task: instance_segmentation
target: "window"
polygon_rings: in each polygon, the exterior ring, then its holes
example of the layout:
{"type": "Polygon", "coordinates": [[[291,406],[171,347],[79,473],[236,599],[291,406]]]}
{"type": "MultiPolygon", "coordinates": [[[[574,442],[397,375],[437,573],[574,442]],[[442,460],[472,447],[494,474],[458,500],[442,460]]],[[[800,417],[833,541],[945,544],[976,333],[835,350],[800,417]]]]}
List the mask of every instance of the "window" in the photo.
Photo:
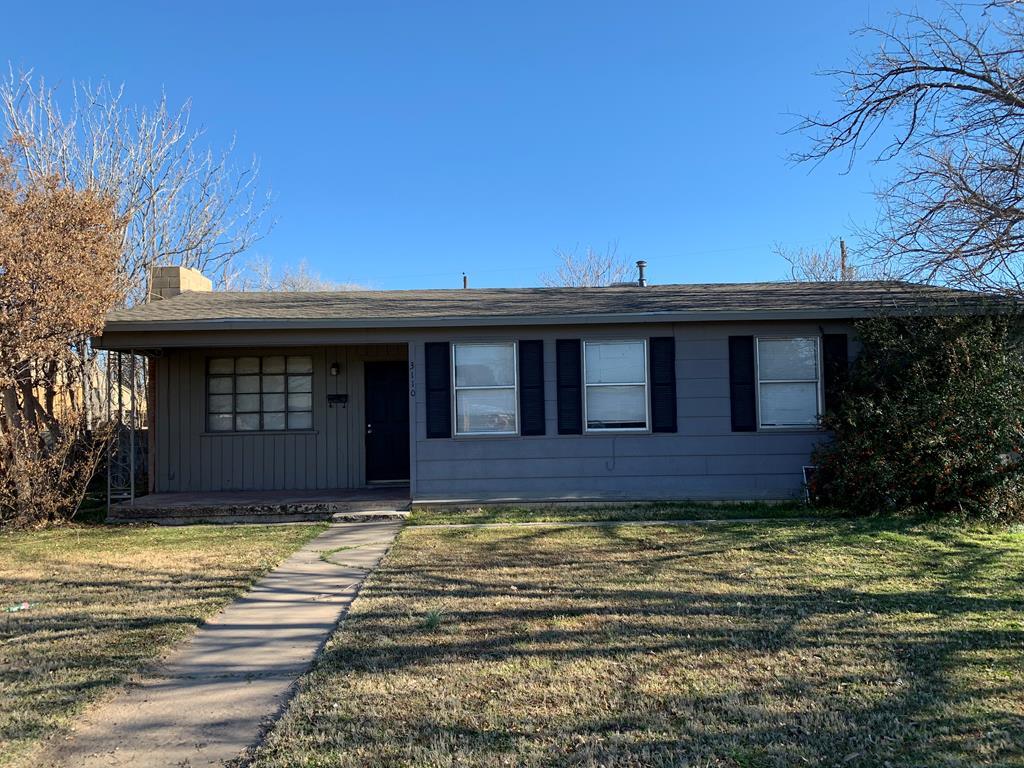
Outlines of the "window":
{"type": "Polygon", "coordinates": [[[454,344],[452,348],[455,384],[454,391],[455,435],[481,434],[514,434],[518,433],[516,350],[515,342],[503,343],[454,344]]]}
{"type": "Polygon", "coordinates": [[[214,358],[208,361],[207,382],[207,430],[214,432],[249,431],[300,430],[312,428],[312,358],[308,356],[290,356],[277,355],[260,357],[214,358]]]}
{"type": "Polygon", "coordinates": [[[647,346],[644,340],[612,341],[584,342],[584,402],[586,426],[587,431],[644,430],[648,428],[647,361],[647,346]]]}
{"type": "Polygon", "coordinates": [[[803,338],[757,338],[758,405],[759,423],[762,428],[791,427],[817,427],[820,410],[820,361],[819,339],[815,337],[803,338]]]}

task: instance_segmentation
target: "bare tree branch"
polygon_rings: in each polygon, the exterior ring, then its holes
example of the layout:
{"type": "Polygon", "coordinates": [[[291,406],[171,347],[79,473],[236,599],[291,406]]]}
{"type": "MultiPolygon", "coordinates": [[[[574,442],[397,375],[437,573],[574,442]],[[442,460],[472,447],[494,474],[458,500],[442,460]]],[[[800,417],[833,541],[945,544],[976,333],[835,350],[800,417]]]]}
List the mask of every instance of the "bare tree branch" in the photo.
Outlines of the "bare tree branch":
{"type": "Polygon", "coordinates": [[[244,262],[240,267],[225,276],[225,289],[235,291],[262,291],[317,292],[365,290],[365,287],[355,283],[343,283],[324,279],[317,273],[312,271],[305,260],[301,260],[296,266],[285,265],[282,269],[276,271],[268,259],[257,257],[244,262]]]}
{"type": "Polygon", "coordinates": [[[828,73],[840,84],[837,115],[805,117],[796,128],[809,135],[811,147],[795,159],[814,162],[832,155],[845,156],[851,166],[861,151],[876,146],[874,161],[896,163],[895,180],[879,190],[880,214],[878,223],[861,233],[872,261],[903,278],[950,283],[978,289],[1022,293],[1024,278],[1024,4],[999,0],[985,6],[947,5],[934,19],[915,13],[897,15],[891,28],[870,27],[861,33],[878,47],[854,59],[847,68],[828,73]]]}
{"type": "Polygon", "coordinates": [[[204,132],[191,126],[191,104],[172,108],[164,95],[151,107],[135,107],[125,102],[122,90],[102,81],[99,85],[71,84],[67,114],[63,113],[57,91],[29,72],[11,72],[0,85],[0,132],[13,144],[18,172],[35,179],[56,176],[79,189],[90,189],[115,199],[118,217],[124,221],[121,268],[124,288],[123,304],[144,301],[148,294],[149,275],[154,265],[178,264],[199,269],[221,284],[232,268],[232,262],[266,233],[269,199],[258,190],[258,165],[254,159],[237,167],[233,160],[234,143],[220,153],[203,146],[204,132]]]}
{"type": "Polygon", "coordinates": [[[573,287],[596,287],[605,286],[628,280],[632,268],[625,259],[619,257],[617,253],[617,244],[612,243],[602,252],[588,247],[580,254],[578,246],[570,251],[556,249],[554,253],[559,263],[553,273],[546,273],[541,276],[542,285],[552,287],[564,286],[573,287]]]}
{"type": "Polygon", "coordinates": [[[789,278],[794,281],[803,282],[831,282],[874,279],[880,276],[872,265],[858,264],[856,260],[848,254],[844,240],[838,239],[831,241],[822,249],[806,248],[788,248],[781,244],[776,244],[773,248],[774,254],[789,263],[789,278]]]}

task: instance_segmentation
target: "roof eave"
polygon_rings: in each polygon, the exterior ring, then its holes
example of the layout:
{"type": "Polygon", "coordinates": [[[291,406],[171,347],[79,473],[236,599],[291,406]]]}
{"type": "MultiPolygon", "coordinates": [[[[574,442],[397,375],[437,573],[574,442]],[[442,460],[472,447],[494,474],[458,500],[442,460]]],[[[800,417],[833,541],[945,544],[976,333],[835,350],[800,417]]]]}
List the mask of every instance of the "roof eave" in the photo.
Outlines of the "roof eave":
{"type": "Polygon", "coordinates": [[[440,318],[290,319],[241,318],[208,320],[164,320],[148,321],[110,320],[105,325],[104,333],[174,332],[253,330],[285,330],[415,328],[614,324],[764,320],[852,319],[877,314],[877,308],[711,311],[546,315],[491,316],[440,318]]]}

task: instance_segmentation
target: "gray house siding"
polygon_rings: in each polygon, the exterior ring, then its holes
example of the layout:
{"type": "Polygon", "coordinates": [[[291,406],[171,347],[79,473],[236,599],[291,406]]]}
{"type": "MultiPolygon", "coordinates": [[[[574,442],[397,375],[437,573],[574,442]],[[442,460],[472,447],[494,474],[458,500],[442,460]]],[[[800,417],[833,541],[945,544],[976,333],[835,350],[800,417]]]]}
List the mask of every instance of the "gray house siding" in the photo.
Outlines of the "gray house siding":
{"type": "Polygon", "coordinates": [[[371,360],[410,360],[411,488],[415,500],[576,499],[761,499],[793,497],[801,492],[802,469],[823,433],[813,430],[732,433],[730,420],[728,342],[729,335],[812,335],[850,331],[843,322],[702,323],[410,329],[379,331],[224,332],[190,337],[191,348],[166,348],[156,360],[155,491],[191,491],[352,488],[365,484],[362,362],[371,360]],[[429,341],[510,340],[543,339],[544,347],[546,435],[527,437],[462,437],[426,439],[423,345],[429,341]],[[676,339],[677,434],[559,435],[556,422],[555,339],[640,338],[668,335],[676,339]],[[206,360],[211,356],[279,353],[283,350],[314,356],[313,430],[295,433],[207,433],[205,421],[206,360]],[[348,408],[327,407],[327,394],[349,393],[348,408]],[[339,363],[339,376],[328,375],[329,365],[339,363]]]}
{"type": "MultiPolygon", "coordinates": [[[[506,499],[777,499],[794,497],[802,492],[802,470],[823,434],[817,430],[783,430],[737,433],[731,431],[729,388],[728,336],[733,335],[812,335],[851,332],[846,323],[769,322],[753,324],[723,323],[593,327],[589,326],[551,328],[448,332],[432,334],[428,340],[544,339],[546,435],[533,437],[480,437],[426,438],[425,397],[421,387],[416,390],[414,498],[421,501],[506,499]],[[558,435],[555,378],[555,339],[637,338],[672,335],[676,342],[677,434],[558,435]]],[[[416,369],[423,370],[423,342],[412,345],[416,369]]]]}

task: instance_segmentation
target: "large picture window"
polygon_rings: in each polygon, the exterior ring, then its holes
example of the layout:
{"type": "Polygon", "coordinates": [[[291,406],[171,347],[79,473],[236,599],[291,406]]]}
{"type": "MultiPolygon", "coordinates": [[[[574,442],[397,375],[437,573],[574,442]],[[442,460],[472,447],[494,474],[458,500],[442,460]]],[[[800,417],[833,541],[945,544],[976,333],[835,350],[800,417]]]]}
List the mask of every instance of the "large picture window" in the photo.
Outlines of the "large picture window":
{"type": "Polygon", "coordinates": [[[455,435],[486,434],[516,434],[518,430],[516,346],[514,342],[502,343],[470,343],[453,345],[455,435]]]}
{"type": "Polygon", "coordinates": [[[757,338],[758,405],[759,423],[761,428],[816,427],[819,421],[821,400],[819,339],[815,337],[801,338],[757,338]]]}
{"type": "Polygon", "coordinates": [[[647,345],[645,340],[584,341],[584,404],[587,431],[639,431],[648,429],[647,358],[647,345]]]}
{"type": "Polygon", "coordinates": [[[312,429],[312,357],[273,355],[260,357],[253,356],[209,359],[207,373],[207,429],[212,432],[302,430],[312,429]]]}

